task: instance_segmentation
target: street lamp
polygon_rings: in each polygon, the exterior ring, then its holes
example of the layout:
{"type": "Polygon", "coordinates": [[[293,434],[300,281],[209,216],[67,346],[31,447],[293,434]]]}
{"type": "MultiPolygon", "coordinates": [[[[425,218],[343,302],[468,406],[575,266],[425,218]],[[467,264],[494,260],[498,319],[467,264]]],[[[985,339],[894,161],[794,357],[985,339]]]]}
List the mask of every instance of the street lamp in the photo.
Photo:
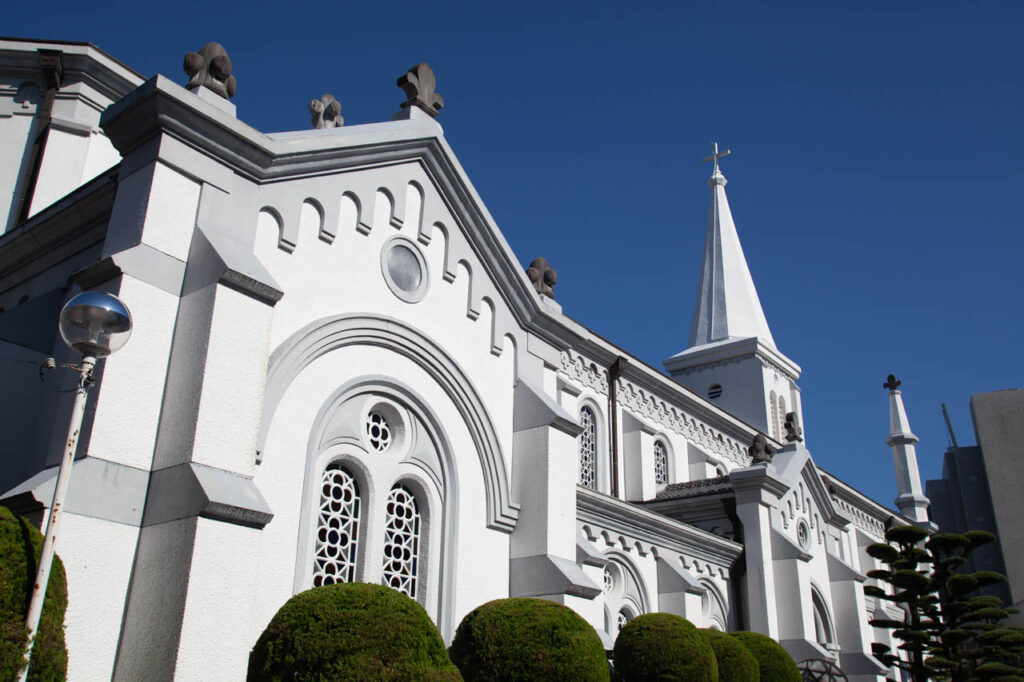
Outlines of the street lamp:
{"type": "Polygon", "coordinates": [[[54,553],[54,546],[73,463],[89,386],[93,383],[92,374],[97,358],[102,358],[120,349],[131,336],[132,319],[128,308],[115,296],[101,291],[86,291],[72,298],[62,309],[59,319],[60,333],[65,343],[72,349],[82,355],[79,380],[69,426],[64,453],[60,466],[32,595],[26,618],[28,637],[25,666],[21,679],[27,679],[29,662],[40,619],[54,553]]]}

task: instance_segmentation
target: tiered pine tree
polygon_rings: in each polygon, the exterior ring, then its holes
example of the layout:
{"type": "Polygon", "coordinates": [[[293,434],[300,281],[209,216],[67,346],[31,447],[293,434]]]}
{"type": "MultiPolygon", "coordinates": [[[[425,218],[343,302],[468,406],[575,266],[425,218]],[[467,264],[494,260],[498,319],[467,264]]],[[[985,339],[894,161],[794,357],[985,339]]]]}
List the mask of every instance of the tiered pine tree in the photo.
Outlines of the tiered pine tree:
{"type": "Polygon", "coordinates": [[[891,593],[877,586],[865,586],[865,595],[900,605],[906,614],[905,620],[873,619],[871,625],[892,631],[893,638],[902,642],[897,648],[907,653],[903,660],[886,645],[874,643],[873,652],[880,661],[907,672],[914,682],[925,682],[929,680],[1024,682],[1024,629],[1004,626],[1001,622],[1017,610],[1006,607],[998,597],[977,594],[978,589],[1007,580],[1002,574],[991,571],[963,572],[969,556],[975,549],[996,540],[993,534],[973,530],[962,534],[945,533],[933,535],[918,526],[889,527],[885,535],[887,542],[867,547],[868,554],[887,565],[887,569],[869,571],[867,576],[890,585],[891,593]]]}

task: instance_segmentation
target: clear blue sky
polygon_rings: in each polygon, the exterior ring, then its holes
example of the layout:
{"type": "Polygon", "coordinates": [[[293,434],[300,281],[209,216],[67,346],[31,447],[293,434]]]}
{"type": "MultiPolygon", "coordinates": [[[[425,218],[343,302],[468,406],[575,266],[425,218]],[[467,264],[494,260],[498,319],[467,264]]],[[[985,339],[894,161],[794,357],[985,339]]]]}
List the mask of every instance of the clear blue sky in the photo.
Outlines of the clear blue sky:
{"type": "Polygon", "coordinates": [[[4,35],[90,41],[147,76],[160,72],[185,83],[181,57],[210,40],[222,41],[234,61],[239,118],[265,132],[308,128],[307,102],[327,91],[339,97],[347,125],[387,120],[404,98],[394,80],[419,60],[433,64],[447,105],[440,117],[449,142],[522,263],[544,254],[560,274],[556,294],[566,313],[653,365],[683,348],[688,337],[708,205],[708,164],[699,163],[714,139],[734,151],[723,163],[731,206],[766,315],[779,348],[800,365],[807,440],[817,463],[891,507],[895,494],[884,378],[893,371],[901,380],[924,476],[938,477],[947,440],[939,403],[948,403],[960,443],[974,443],[967,402],[971,393],[1024,386],[1022,359],[1022,237],[1024,6],[1018,2],[828,2],[260,3],[17,3],[4,10],[4,35]]]}

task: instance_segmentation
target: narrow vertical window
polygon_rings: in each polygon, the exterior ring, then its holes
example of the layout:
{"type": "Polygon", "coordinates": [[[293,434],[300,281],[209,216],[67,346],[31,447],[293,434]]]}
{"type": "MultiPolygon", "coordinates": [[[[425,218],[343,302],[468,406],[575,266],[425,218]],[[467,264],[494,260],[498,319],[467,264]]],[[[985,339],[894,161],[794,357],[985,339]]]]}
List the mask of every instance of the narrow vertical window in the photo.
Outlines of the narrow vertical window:
{"type": "Polygon", "coordinates": [[[779,398],[778,409],[777,435],[780,439],[784,433],[784,426],[786,411],[786,401],[780,394],[779,398]]]}
{"type": "Polygon", "coordinates": [[[340,464],[335,463],[328,466],[322,475],[313,576],[313,586],[329,585],[339,582],[352,582],[355,576],[360,505],[358,483],[340,464]]]}
{"type": "Polygon", "coordinates": [[[668,482],[668,462],[666,449],[662,441],[656,440],[654,443],[654,465],[655,483],[662,486],[668,482]]]}
{"type": "Polygon", "coordinates": [[[597,489],[596,450],[597,437],[595,416],[591,408],[584,406],[580,412],[580,423],[583,429],[579,437],[579,484],[587,488],[597,489]]]}
{"type": "Polygon", "coordinates": [[[421,529],[421,517],[415,496],[409,489],[401,485],[397,485],[390,490],[386,505],[385,536],[383,571],[383,584],[403,593],[412,598],[416,598],[419,562],[418,552],[421,529]]]}

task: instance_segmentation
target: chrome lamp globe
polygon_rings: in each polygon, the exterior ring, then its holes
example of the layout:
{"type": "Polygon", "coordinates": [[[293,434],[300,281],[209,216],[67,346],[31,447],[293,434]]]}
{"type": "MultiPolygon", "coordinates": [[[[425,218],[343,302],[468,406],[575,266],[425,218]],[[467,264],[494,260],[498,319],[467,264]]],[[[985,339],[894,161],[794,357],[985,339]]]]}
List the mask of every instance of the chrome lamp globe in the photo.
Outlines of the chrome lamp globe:
{"type": "Polygon", "coordinates": [[[21,681],[27,680],[29,663],[36,633],[38,628],[54,554],[54,547],[78,440],[89,386],[93,383],[92,374],[97,359],[105,357],[123,347],[130,337],[132,329],[132,316],[126,305],[114,295],[99,291],[85,291],[72,298],[63,308],[59,317],[60,336],[68,346],[82,356],[81,364],[69,366],[79,370],[79,378],[63,456],[58,473],[32,595],[26,617],[28,636],[25,666],[21,675],[21,681]]]}

